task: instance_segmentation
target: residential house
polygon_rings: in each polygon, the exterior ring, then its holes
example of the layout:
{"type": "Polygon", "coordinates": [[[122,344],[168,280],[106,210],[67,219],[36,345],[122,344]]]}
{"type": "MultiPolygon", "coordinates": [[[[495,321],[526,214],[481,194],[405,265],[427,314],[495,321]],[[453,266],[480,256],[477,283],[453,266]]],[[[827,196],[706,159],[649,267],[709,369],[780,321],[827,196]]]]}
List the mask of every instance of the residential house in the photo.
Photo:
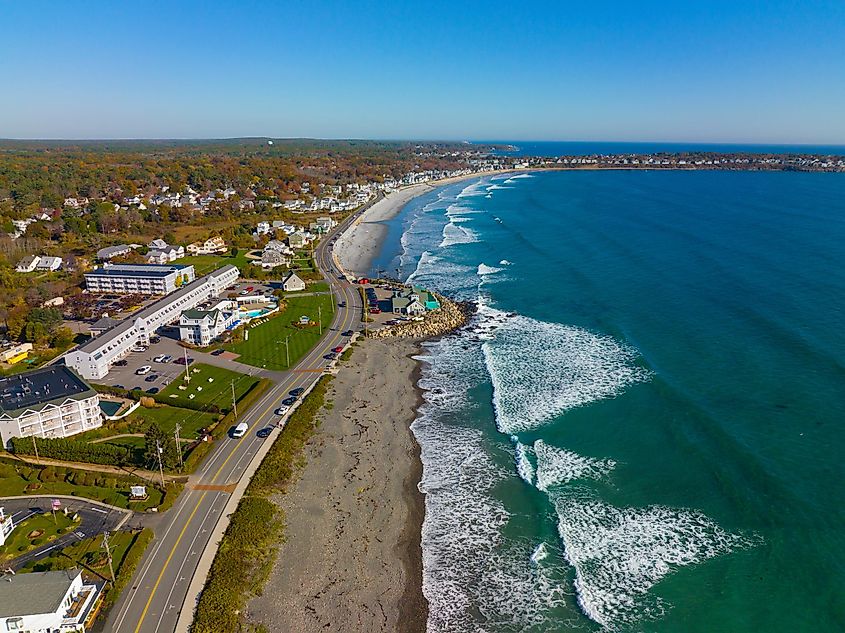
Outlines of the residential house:
{"type": "Polygon", "coordinates": [[[97,251],[96,256],[99,261],[105,261],[113,259],[113,258],[126,255],[132,251],[132,246],[125,244],[120,244],[122,245],[111,246],[103,248],[97,251]]]}
{"type": "Polygon", "coordinates": [[[303,232],[296,232],[288,235],[288,242],[291,248],[298,249],[304,248],[308,244],[308,240],[303,232]]]}
{"type": "Polygon", "coordinates": [[[40,260],[40,257],[36,255],[31,255],[26,257],[19,261],[15,269],[17,272],[26,273],[35,271],[38,264],[40,260]]]}
{"type": "Polygon", "coordinates": [[[261,259],[253,262],[255,264],[260,265],[262,269],[269,270],[282,266],[289,266],[291,263],[291,259],[282,252],[274,249],[265,249],[262,253],[261,259]]]}
{"type": "Polygon", "coordinates": [[[4,508],[0,506],[0,546],[4,545],[8,537],[15,527],[12,516],[5,515],[4,508]]]}
{"type": "Polygon", "coordinates": [[[279,240],[270,240],[264,248],[264,250],[274,250],[284,254],[291,254],[292,252],[287,244],[279,240]]]}
{"type": "Polygon", "coordinates": [[[394,314],[407,315],[415,316],[424,314],[426,311],[425,307],[414,295],[396,295],[391,298],[391,309],[394,314]]]}
{"type": "Polygon", "coordinates": [[[198,309],[186,310],[181,313],[179,324],[180,340],[201,347],[207,346],[227,329],[235,325],[241,319],[237,301],[224,300],[206,309],[198,309]]]}
{"type": "Polygon", "coordinates": [[[217,236],[208,239],[203,242],[198,242],[187,245],[187,252],[192,255],[202,255],[222,253],[226,251],[226,244],[222,237],[217,236]]]}
{"type": "Polygon", "coordinates": [[[265,221],[257,222],[256,229],[256,235],[265,235],[270,233],[271,227],[270,223],[265,221]]]}
{"type": "MultiPolygon", "coordinates": [[[[166,264],[172,262],[185,256],[185,250],[183,246],[170,246],[162,242],[164,246],[155,249],[148,252],[147,257],[147,262],[153,264],[166,264]]],[[[154,240],[157,242],[161,242],[161,240],[154,240]]]]}
{"type": "Polygon", "coordinates": [[[36,265],[36,270],[55,271],[61,268],[63,261],[61,257],[40,256],[39,260],[36,265]]]}
{"type": "Polygon", "coordinates": [[[283,290],[287,292],[305,291],[306,286],[305,282],[301,278],[297,276],[295,272],[292,271],[283,279],[282,284],[283,290]]]}

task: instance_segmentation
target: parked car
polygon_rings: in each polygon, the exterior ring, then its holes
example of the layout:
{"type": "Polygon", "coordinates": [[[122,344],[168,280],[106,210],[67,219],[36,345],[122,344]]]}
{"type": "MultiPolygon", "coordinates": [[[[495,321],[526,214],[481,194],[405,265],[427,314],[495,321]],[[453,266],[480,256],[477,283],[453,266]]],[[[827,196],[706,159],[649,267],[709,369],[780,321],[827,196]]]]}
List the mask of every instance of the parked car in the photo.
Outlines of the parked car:
{"type": "Polygon", "coordinates": [[[270,428],[262,428],[257,432],[257,436],[262,439],[266,438],[272,433],[272,429],[270,428]]]}
{"type": "Polygon", "coordinates": [[[152,369],[152,367],[148,365],[146,365],[137,369],[135,372],[136,375],[145,375],[149,373],[152,369]]]}
{"type": "Polygon", "coordinates": [[[285,405],[289,407],[296,403],[297,398],[293,397],[288,397],[282,401],[282,404],[285,405]]]}
{"type": "Polygon", "coordinates": [[[289,395],[294,397],[297,398],[303,394],[305,390],[303,389],[305,388],[297,387],[299,388],[295,388],[289,392],[289,395]]]}
{"type": "MultiPolygon", "coordinates": [[[[186,361],[184,357],[180,357],[173,362],[177,363],[175,364],[186,365],[186,361]]],[[[190,357],[187,360],[187,365],[188,365],[192,364],[195,360],[194,358],[190,357]]]]}
{"type": "Polygon", "coordinates": [[[159,393],[159,391],[160,391],[158,387],[152,387],[148,389],[147,389],[146,393],[153,395],[159,393]]]}
{"type": "Polygon", "coordinates": [[[289,409],[289,405],[281,405],[275,412],[275,414],[279,416],[283,416],[287,413],[289,409]]]}
{"type": "Polygon", "coordinates": [[[145,352],[148,348],[145,346],[139,345],[135,345],[130,348],[130,351],[136,353],[140,353],[145,352]]]}
{"type": "Polygon", "coordinates": [[[254,288],[253,286],[249,286],[245,288],[246,292],[251,292],[255,289],[254,288]]]}
{"type": "Polygon", "coordinates": [[[159,376],[155,374],[151,374],[145,378],[145,382],[155,382],[159,377],[159,376]]]}
{"type": "Polygon", "coordinates": [[[161,342],[161,338],[158,336],[154,336],[150,338],[150,343],[153,344],[157,344],[161,342]]]}
{"type": "Polygon", "coordinates": [[[373,307],[372,309],[371,307],[369,312],[372,314],[380,314],[381,312],[381,310],[377,307],[373,307]]]}
{"type": "Polygon", "coordinates": [[[114,387],[120,389],[125,389],[125,386],[120,384],[115,384],[114,387]]]}
{"type": "Polygon", "coordinates": [[[154,357],[153,361],[159,363],[163,363],[168,362],[167,357],[166,355],[161,355],[154,357]]]}
{"type": "Polygon", "coordinates": [[[128,361],[124,359],[122,359],[115,362],[114,365],[117,366],[121,367],[126,366],[128,365],[128,361]]]}
{"type": "Polygon", "coordinates": [[[217,349],[211,352],[212,357],[213,356],[217,356],[221,355],[226,351],[223,349],[217,349]]]}

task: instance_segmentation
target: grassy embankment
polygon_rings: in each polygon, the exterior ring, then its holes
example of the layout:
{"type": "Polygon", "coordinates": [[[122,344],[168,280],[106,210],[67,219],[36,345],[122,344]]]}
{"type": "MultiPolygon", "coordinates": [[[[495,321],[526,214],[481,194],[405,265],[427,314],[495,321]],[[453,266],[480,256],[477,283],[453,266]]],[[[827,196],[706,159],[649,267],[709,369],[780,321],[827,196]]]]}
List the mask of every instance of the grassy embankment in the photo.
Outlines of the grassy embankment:
{"type": "Polygon", "coordinates": [[[217,633],[221,631],[241,631],[250,630],[241,615],[249,597],[260,595],[275,560],[278,545],[284,541],[284,517],[282,512],[268,497],[274,493],[283,492],[293,483],[304,464],[303,449],[318,426],[317,415],[325,403],[325,396],[331,377],[324,376],[296,410],[291,414],[281,435],[277,438],[254,475],[228,526],[211,568],[210,574],[200,598],[190,633],[217,633]]]}
{"type": "Polygon", "coordinates": [[[331,322],[335,308],[335,303],[331,294],[311,296],[287,296],[284,310],[258,325],[239,330],[236,334],[242,337],[248,332],[247,338],[224,345],[224,348],[240,355],[237,361],[259,367],[274,370],[285,370],[294,365],[316,344],[320,337],[320,328],[316,325],[322,310],[323,332],[331,322]],[[301,316],[307,316],[311,324],[301,326],[298,322],[301,316]],[[290,366],[286,355],[286,340],[288,341],[290,366]]]}
{"type": "Polygon", "coordinates": [[[0,564],[4,564],[10,560],[48,543],[56,539],[71,529],[77,524],[70,516],[66,516],[63,512],[49,513],[38,513],[23,521],[15,524],[15,528],[6,541],[0,548],[0,564]]]}

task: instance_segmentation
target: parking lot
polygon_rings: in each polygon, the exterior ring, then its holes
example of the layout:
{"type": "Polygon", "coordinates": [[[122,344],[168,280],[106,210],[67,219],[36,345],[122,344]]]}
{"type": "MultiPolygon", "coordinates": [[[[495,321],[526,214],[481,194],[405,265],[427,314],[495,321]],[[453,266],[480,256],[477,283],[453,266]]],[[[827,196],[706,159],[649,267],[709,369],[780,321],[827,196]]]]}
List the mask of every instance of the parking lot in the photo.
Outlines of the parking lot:
{"type": "MultiPolygon", "coordinates": [[[[125,357],[126,365],[112,365],[110,372],[99,382],[112,386],[118,386],[128,389],[138,389],[147,392],[154,388],[160,391],[175,378],[185,372],[185,366],[175,361],[184,358],[185,349],[179,345],[176,340],[164,334],[174,335],[169,330],[160,335],[160,341],[152,344],[143,352],[132,352],[125,357]],[[145,365],[153,368],[147,375],[137,375],[136,371],[145,365]],[[168,362],[154,362],[154,358],[163,355],[169,355],[173,358],[168,362]]],[[[189,350],[188,357],[192,356],[189,350]]]]}

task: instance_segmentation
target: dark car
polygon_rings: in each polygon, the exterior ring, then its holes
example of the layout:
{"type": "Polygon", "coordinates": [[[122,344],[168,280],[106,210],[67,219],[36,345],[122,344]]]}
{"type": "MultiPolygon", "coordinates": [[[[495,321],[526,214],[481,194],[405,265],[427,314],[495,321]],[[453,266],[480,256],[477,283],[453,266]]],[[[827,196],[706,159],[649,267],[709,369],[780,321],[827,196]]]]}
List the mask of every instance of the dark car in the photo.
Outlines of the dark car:
{"type": "Polygon", "coordinates": [[[155,336],[150,338],[150,343],[152,344],[156,344],[161,342],[161,338],[157,336],[155,336]]]}
{"type": "Polygon", "coordinates": [[[266,438],[272,433],[272,429],[270,428],[261,428],[257,433],[257,437],[262,438],[266,438]]]}
{"type": "MultiPolygon", "coordinates": [[[[176,359],[174,362],[181,365],[186,365],[186,361],[184,357],[183,357],[176,359]]],[[[193,358],[189,357],[187,360],[187,365],[193,364],[192,363],[196,360],[193,358]]]]}
{"type": "Polygon", "coordinates": [[[151,375],[150,375],[145,378],[145,382],[154,382],[160,377],[157,375],[153,374],[151,375]]]}
{"type": "Polygon", "coordinates": [[[346,307],[346,302],[344,301],[340,302],[339,302],[338,306],[341,307],[346,307]]]}
{"type": "Polygon", "coordinates": [[[298,397],[304,393],[305,389],[300,387],[294,389],[289,392],[289,395],[294,397],[298,397]]]}
{"type": "Polygon", "coordinates": [[[125,386],[124,386],[120,384],[115,384],[114,387],[120,389],[125,389],[125,386]]]}
{"type": "Polygon", "coordinates": [[[290,406],[296,403],[297,399],[296,397],[290,397],[283,400],[282,399],[282,404],[287,405],[285,406],[290,406]]]}
{"type": "Polygon", "coordinates": [[[353,335],[353,330],[347,330],[343,332],[342,331],[342,336],[349,337],[353,335]]]}
{"type": "Polygon", "coordinates": [[[124,359],[123,359],[115,362],[114,365],[117,366],[121,367],[126,366],[128,365],[128,361],[124,359]]]}
{"type": "Polygon", "coordinates": [[[152,387],[148,389],[147,389],[146,393],[153,395],[159,393],[159,391],[160,391],[158,387],[152,387]]]}
{"type": "Polygon", "coordinates": [[[212,357],[213,356],[217,356],[221,355],[226,351],[223,349],[217,349],[211,352],[212,357]]]}

